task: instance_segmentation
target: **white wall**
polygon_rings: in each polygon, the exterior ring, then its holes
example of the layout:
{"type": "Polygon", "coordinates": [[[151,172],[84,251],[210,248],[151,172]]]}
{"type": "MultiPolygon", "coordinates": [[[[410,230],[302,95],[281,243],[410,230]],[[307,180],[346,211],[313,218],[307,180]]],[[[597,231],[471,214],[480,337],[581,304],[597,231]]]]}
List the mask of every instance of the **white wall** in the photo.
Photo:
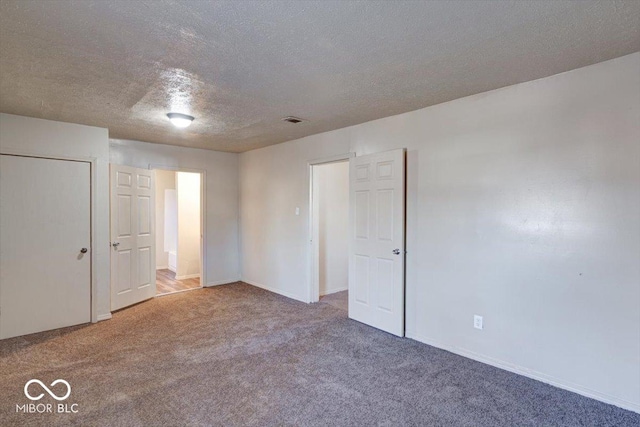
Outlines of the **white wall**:
{"type": "Polygon", "coordinates": [[[176,173],[173,171],[155,170],[156,184],[156,257],[156,269],[164,269],[168,268],[168,252],[165,246],[165,236],[166,232],[165,221],[165,190],[171,189],[175,190],[175,179],[176,173]]]}
{"type": "Polygon", "coordinates": [[[110,139],[110,157],[112,163],[144,168],[148,168],[150,164],[155,168],[166,169],[196,170],[205,172],[205,193],[206,197],[205,214],[206,227],[205,232],[206,244],[204,256],[205,265],[204,284],[208,286],[233,282],[239,280],[238,225],[238,154],[227,153],[126,140],[110,139]]]}
{"type": "Polygon", "coordinates": [[[176,279],[179,280],[196,277],[200,275],[200,174],[184,172],[177,172],[176,177],[177,209],[178,228],[177,245],[177,260],[176,279]]]}
{"type": "Polygon", "coordinates": [[[348,289],[348,228],[349,206],[349,162],[337,162],[328,164],[314,165],[314,194],[313,198],[317,203],[315,215],[317,215],[318,266],[319,296],[325,295],[348,289]]]}
{"type": "Polygon", "coordinates": [[[314,135],[312,144],[306,139],[276,145],[263,149],[246,152],[240,155],[240,233],[242,281],[303,301],[308,301],[309,259],[309,169],[308,160],[326,158],[334,155],[348,153],[350,144],[346,134],[338,132],[314,135]],[[300,208],[300,215],[295,215],[296,206],[300,208]]]}
{"type": "Polygon", "coordinates": [[[640,106],[640,54],[634,54],[551,77],[449,102],[428,108],[240,154],[240,180],[242,279],[305,302],[309,280],[308,161],[351,151],[359,155],[403,147],[407,148],[407,219],[406,330],[409,337],[622,406],[640,412],[640,106]],[[484,331],[472,328],[473,314],[484,315],[484,331]],[[302,208],[299,217],[294,214],[295,206],[302,208]]]}
{"type": "Polygon", "coordinates": [[[45,120],[5,114],[0,114],[0,152],[18,154],[23,154],[56,158],[61,157],[84,159],[95,159],[96,170],[92,171],[96,186],[95,203],[95,211],[93,217],[96,247],[91,248],[98,260],[92,267],[97,291],[93,299],[93,312],[99,320],[110,318],[110,279],[109,212],[109,149],[107,129],[45,120]]]}
{"type": "Polygon", "coordinates": [[[164,250],[167,254],[167,268],[175,273],[177,270],[177,251],[178,229],[178,216],[177,195],[175,189],[169,189],[165,191],[164,222],[164,250]]]}

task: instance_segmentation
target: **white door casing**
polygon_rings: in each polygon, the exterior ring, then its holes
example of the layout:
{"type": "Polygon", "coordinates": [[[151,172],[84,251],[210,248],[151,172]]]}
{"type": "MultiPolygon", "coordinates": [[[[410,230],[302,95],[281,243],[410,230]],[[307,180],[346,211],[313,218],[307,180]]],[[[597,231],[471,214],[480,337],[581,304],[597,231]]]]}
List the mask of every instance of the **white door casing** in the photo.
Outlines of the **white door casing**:
{"type": "Polygon", "coordinates": [[[404,148],[390,151],[352,158],[350,162],[350,194],[349,231],[350,235],[349,256],[349,317],[398,336],[404,336],[405,211],[405,161],[404,148]]]}
{"type": "Polygon", "coordinates": [[[316,167],[325,164],[343,161],[347,161],[356,155],[350,152],[342,154],[308,161],[309,173],[309,222],[310,260],[310,265],[308,287],[308,302],[313,303],[319,301],[320,292],[319,285],[319,237],[318,233],[319,227],[319,209],[318,196],[315,183],[318,177],[314,171],[316,167]]]}
{"type": "Polygon", "coordinates": [[[91,322],[91,165],[87,162],[7,155],[0,155],[0,339],[91,322]]]}
{"type": "Polygon", "coordinates": [[[348,157],[342,161],[336,161],[310,165],[311,189],[310,225],[311,239],[311,297],[310,302],[318,302],[321,295],[347,290],[348,282],[348,233],[349,191],[349,166],[348,157]]]}
{"type": "Polygon", "coordinates": [[[156,296],[155,219],[155,171],[111,164],[110,168],[111,210],[111,310],[114,311],[156,296]]]}

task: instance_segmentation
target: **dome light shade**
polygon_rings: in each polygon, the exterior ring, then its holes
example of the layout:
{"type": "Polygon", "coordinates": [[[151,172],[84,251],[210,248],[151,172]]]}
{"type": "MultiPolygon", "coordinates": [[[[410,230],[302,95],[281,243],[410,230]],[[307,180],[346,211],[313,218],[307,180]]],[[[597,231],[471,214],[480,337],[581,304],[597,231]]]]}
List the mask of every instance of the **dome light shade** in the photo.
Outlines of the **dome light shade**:
{"type": "Polygon", "coordinates": [[[189,126],[193,121],[194,117],[185,114],[177,113],[168,113],[167,116],[174,126],[181,128],[185,128],[189,126]]]}

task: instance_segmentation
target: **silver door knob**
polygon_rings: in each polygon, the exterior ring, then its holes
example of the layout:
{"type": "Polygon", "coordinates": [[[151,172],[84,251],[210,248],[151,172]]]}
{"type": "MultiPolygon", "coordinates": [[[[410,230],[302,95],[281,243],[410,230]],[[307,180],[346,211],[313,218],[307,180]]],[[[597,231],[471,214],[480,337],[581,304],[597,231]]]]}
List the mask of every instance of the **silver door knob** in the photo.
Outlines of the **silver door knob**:
{"type": "Polygon", "coordinates": [[[117,248],[120,244],[119,242],[115,242],[111,244],[113,245],[112,246],[115,248],[117,248]]]}
{"type": "Polygon", "coordinates": [[[88,249],[86,248],[81,248],[80,252],[84,254],[85,253],[87,253],[88,249]]]}
{"type": "Polygon", "coordinates": [[[394,249],[393,252],[393,254],[398,255],[400,254],[400,249],[394,249]]]}

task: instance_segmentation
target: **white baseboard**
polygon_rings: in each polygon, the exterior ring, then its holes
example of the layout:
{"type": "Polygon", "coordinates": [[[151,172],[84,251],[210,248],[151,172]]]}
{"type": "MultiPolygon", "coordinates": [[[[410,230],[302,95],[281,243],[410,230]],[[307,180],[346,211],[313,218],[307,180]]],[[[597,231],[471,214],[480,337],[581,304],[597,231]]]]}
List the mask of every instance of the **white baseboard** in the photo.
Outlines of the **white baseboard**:
{"type": "Polygon", "coordinates": [[[483,363],[542,382],[566,390],[609,404],[638,413],[640,413],[640,404],[622,399],[606,394],[560,379],[510,363],[479,354],[472,351],[457,347],[449,346],[412,332],[406,331],[406,337],[443,350],[483,363]]]}
{"type": "Polygon", "coordinates": [[[199,278],[200,276],[200,274],[198,273],[195,274],[179,276],[177,276],[176,275],[175,280],[184,280],[194,278],[199,278]]]}
{"type": "Polygon", "coordinates": [[[320,294],[321,297],[324,296],[339,292],[345,291],[348,290],[348,287],[343,287],[345,288],[332,289],[327,292],[323,293],[320,294]]]}
{"type": "Polygon", "coordinates": [[[236,278],[234,279],[230,279],[220,280],[212,282],[207,283],[205,286],[206,287],[210,287],[228,284],[234,283],[239,281],[241,279],[236,278]]]}
{"type": "Polygon", "coordinates": [[[100,314],[97,316],[97,320],[98,322],[101,321],[108,320],[112,318],[112,314],[111,313],[108,313],[104,314],[100,314]]]}
{"type": "Polygon", "coordinates": [[[281,295],[291,299],[303,302],[308,304],[308,301],[299,297],[296,295],[274,288],[269,287],[265,285],[259,283],[244,279],[239,279],[243,282],[262,289],[281,295]]]}
{"type": "Polygon", "coordinates": [[[160,270],[169,269],[168,265],[166,266],[156,266],[156,270],[160,270]]]}

